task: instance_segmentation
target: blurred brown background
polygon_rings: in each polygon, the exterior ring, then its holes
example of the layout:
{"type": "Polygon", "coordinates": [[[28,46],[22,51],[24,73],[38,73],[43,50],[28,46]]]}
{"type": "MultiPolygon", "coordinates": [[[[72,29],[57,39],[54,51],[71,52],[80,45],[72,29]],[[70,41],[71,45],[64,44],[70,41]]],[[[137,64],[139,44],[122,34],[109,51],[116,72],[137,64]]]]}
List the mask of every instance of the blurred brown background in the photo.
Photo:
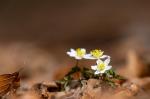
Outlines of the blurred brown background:
{"type": "Polygon", "coordinates": [[[112,56],[112,64],[117,65],[121,64],[125,62],[125,58],[128,50],[136,50],[137,52],[145,55],[145,57],[149,57],[150,28],[150,1],[146,0],[136,1],[137,0],[130,1],[132,0],[104,0],[106,1],[98,0],[42,0],[4,0],[0,2],[0,68],[1,66],[0,73],[5,73],[12,72],[16,70],[20,67],[33,68],[39,68],[36,70],[41,70],[53,73],[57,67],[71,65],[75,62],[66,55],[66,51],[72,48],[83,47],[89,50],[91,49],[100,48],[108,54],[112,56]]]}

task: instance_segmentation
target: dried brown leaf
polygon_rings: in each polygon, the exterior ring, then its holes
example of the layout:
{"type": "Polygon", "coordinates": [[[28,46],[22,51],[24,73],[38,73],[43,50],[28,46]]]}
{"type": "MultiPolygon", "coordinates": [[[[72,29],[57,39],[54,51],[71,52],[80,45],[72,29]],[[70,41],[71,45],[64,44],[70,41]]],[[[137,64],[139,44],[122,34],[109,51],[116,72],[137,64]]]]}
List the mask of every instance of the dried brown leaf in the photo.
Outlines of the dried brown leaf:
{"type": "Polygon", "coordinates": [[[6,74],[0,75],[0,96],[3,96],[8,93],[8,92],[17,88],[20,86],[20,81],[19,72],[17,72],[10,74],[6,74]]]}

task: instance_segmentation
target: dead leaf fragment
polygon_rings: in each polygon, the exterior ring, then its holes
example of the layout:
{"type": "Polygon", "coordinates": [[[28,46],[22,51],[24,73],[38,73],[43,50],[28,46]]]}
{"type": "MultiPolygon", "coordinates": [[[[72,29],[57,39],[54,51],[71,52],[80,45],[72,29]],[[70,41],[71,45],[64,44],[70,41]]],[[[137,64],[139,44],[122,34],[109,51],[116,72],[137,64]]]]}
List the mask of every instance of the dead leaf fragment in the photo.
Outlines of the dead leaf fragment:
{"type": "Polygon", "coordinates": [[[16,89],[20,86],[20,81],[19,72],[17,72],[10,74],[6,74],[0,75],[0,96],[4,96],[6,94],[10,91],[16,89]]]}

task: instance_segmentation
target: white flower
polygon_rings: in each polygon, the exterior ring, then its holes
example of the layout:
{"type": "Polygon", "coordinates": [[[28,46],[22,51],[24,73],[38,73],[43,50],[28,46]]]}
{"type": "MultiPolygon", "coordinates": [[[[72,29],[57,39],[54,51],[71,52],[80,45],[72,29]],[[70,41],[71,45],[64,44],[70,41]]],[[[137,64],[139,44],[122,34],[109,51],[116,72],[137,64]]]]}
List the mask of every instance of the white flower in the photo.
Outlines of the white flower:
{"type": "Polygon", "coordinates": [[[99,60],[96,61],[97,65],[91,66],[91,69],[95,70],[95,74],[100,74],[105,73],[105,71],[109,70],[113,67],[109,65],[110,61],[110,58],[106,59],[105,61],[99,60]]]}
{"type": "Polygon", "coordinates": [[[93,50],[89,53],[91,54],[87,54],[83,57],[86,59],[98,59],[105,58],[109,58],[111,57],[107,55],[103,55],[104,52],[100,50],[96,49],[94,50],[93,50]]]}
{"type": "Polygon", "coordinates": [[[70,49],[70,50],[71,51],[66,53],[71,57],[76,57],[74,58],[78,60],[83,58],[84,58],[84,57],[86,54],[86,49],[82,48],[79,48],[75,50],[74,49],[70,49]]]}

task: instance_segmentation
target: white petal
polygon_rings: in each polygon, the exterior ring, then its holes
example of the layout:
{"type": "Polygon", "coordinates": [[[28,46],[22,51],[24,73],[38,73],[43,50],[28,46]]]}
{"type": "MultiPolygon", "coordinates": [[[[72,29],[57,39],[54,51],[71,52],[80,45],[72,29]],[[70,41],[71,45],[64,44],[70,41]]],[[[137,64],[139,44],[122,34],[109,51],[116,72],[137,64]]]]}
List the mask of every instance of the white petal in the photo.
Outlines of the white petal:
{"type": "Polygon", "coordinates": [[[69,55],[70,55],[70,52],[65,52],[69,55]]]}
{"type": "Polygon", "coordinates": [[[110,58],[110,56],[106,55],[104,55],[99,58],[110,58]]]}
{"type": "Polygon", "coordinates": [[[69,55],[73,56],[76,56],[76,53],[72,53],[69,55]]]}
{"type": "Polygon", "coordinates": [[[68,51],[67,53],[68,55],[73,57],[76,56],[76,51],[75,50],[71,48],[69,53],[68,51]]]}
{"type": "Polygon", "coordinates": [[[67,52],[67,53],[70,57],[71,52],[67,52]]]}
{"type": "Polygon", "coordinates": [[[67,52],[68,55],[72,57],[75,57],[77,55],[75,53],[67,52]]]}
{"type": "Polygon", "coordinates": [[[75,59],[79,60],[83,58],[76,56],[75,55],[75,59]]]}
{"type": "Polygon", "coordinates": [[[100,73],[105,73],[106,70],[102,70],[104,71],[100,71],[100,73]]]}
{"type": "Polygon", "coordinates": [[[92,68],[90,69],[97,70],[97,66],[95,65],[90,67],[92,68]]]}
{"type": "Polygon", "coordinates": [[[113,66],[106,66],[105,70],[110,70],[112,67],[113,66]]]}
{"type": "Polygon", "coordinates": [[[69,50],[72,52],[77,52],[72,48],[69,50]]]}
{"type": "Polygon", "coordinates": [[[87,54],[83,56],[85,57],[83,58],[88,59],[97,59],[95,58],[90,54],[87,54]]]}
{"type": "Polygon", "coordinates": [[[112,58],[111,57],[107,55],[108,58],[112,58]]]}
{"type": "Polygon", "coordinates": [[[109,58],[105,60],[104,63],[107,67],[110,62],[110,58],[109,58]]]}
{"type": "Polygon", "coordinates": [[[85,54],[84,57],[88,57],[87,58],[91,57],[91,54],[85,54]]]}
{"type": "Polygon", "coordinates": [[[103,61],[99,59],[95,62],[98,64],[104,63],[103,62],[103,61]]]}
{"type": "Polygon", "coordinates": [[[76,54],[76,51],[74,49],[70,49],[70,52],[76,54]]]}
{"type": "Polygon", "coordinates": [[[98,71],[96,71],[95,74],[100,74],[100,72],[98,71]]]}

